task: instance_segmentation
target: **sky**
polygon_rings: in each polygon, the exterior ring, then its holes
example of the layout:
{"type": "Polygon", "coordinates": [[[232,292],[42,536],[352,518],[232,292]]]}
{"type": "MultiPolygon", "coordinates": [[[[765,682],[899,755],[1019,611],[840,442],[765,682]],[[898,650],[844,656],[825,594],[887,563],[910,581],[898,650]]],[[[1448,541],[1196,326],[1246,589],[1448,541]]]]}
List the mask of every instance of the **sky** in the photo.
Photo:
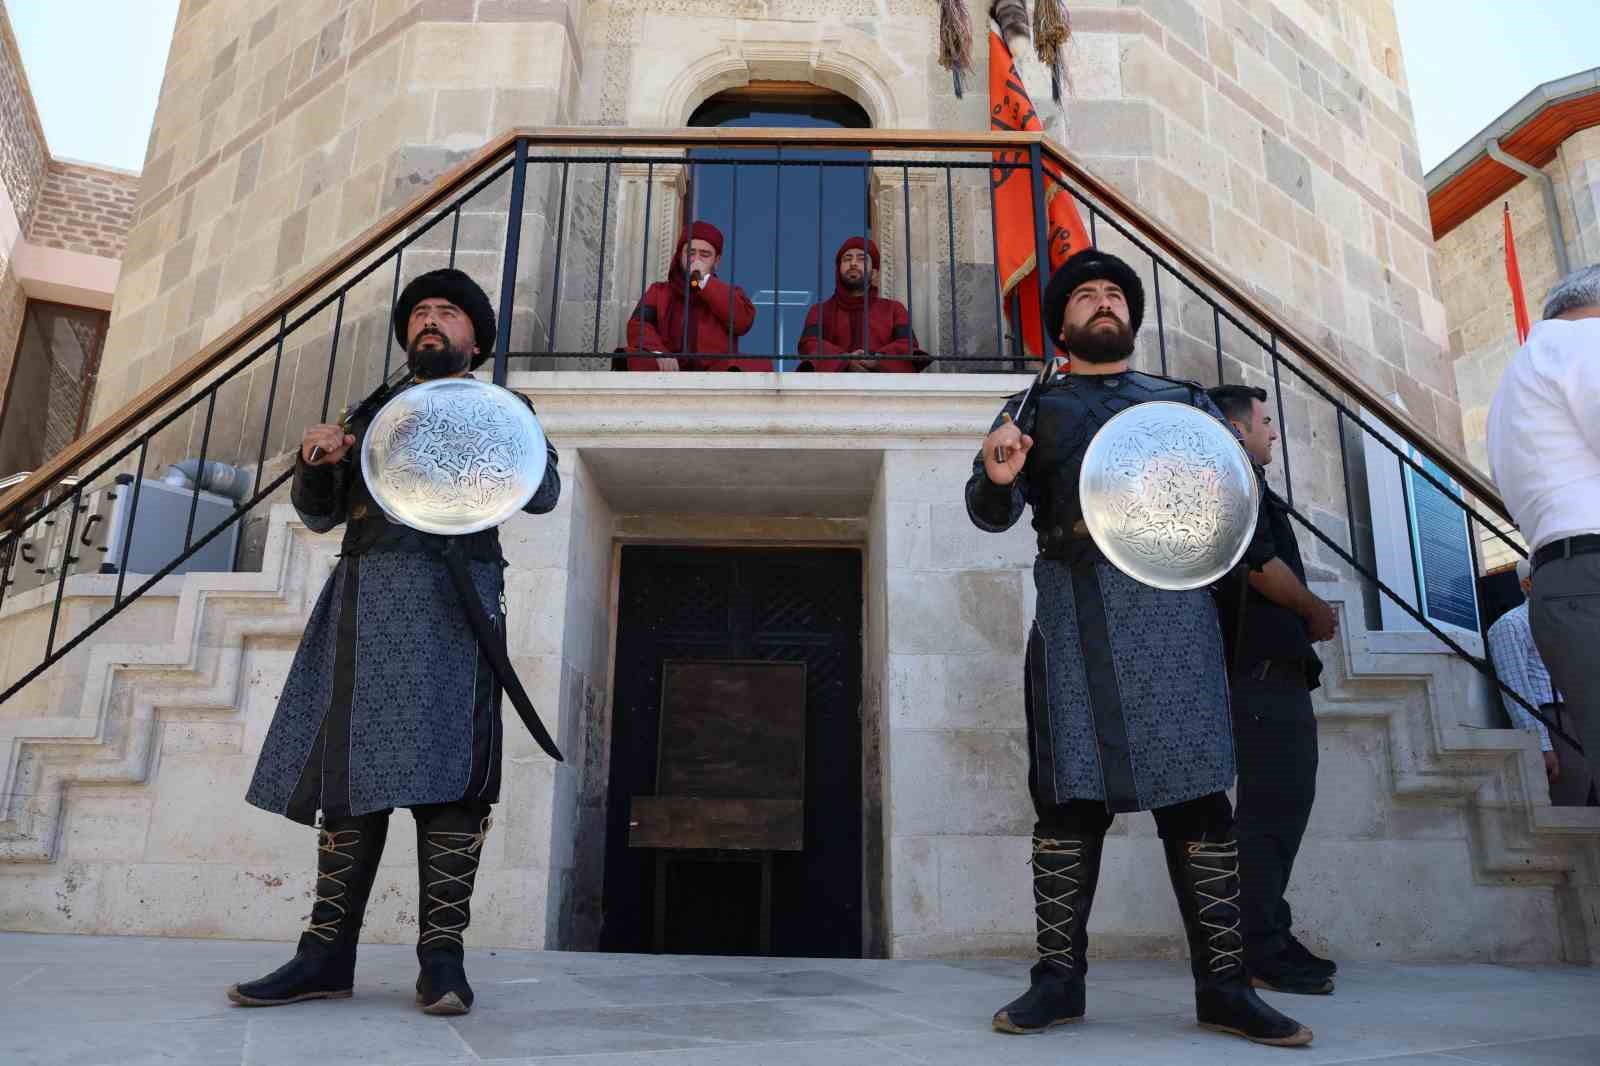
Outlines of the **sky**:
{"type": "Polygon", "coordinates": [[[1433,168],[1539,84],[1600,66],[1600,4],[1593,0],[1394,0],[1401,34],[1403,60],[1412,97],[1424,171],[1433,168]]]}
{"type": "MultiPolygon", "coordinates": [[[[1394,0],[1400,25],[1403,56],[1415,110],[1423,168],[1429,170],[1541,82],[1600,66],[1600,22],[1596,0],[1394,0]]],[[[136,170],[142,167],[179,0],[4,0],[23,53],[26,70],[53,156],[136,170]]]]}
{"type": "Polygon", "coordinates": [[[23,57],[24,67],[52,156],[136,171],[143,169],[148,138],[160,90],[179,0],[3,0],[23,57]]]}

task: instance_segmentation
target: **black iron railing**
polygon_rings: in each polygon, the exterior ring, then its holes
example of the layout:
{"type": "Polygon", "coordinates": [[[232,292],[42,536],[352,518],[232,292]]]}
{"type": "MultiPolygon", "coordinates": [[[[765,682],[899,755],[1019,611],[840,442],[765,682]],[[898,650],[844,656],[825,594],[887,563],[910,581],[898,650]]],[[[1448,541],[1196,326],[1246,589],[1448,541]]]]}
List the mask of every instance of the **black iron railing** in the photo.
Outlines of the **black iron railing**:
{"type": "MultiPolygon", "coordinates": [[[[371,392],[404,357],[388,323],[405,275],[447,264],[498,280],[493,379],[503,384],[510,369],[604,368],[627,349],[627,326],[695,208],[696,176],[725,175],[730,192],[725,211],[728,275],[770,253],[771,329],[738,337],[741,357],[797,367],[800,353],[784,339],[785,238],[779,219],[765,247],[749,237],[753,183],[771,181],[783,206],[815,197],[814,281],[807,299],[820,302],[832,268],[824,228],[875,238],[884,244],[885,293],[904,303],[933,373],[1033,370],[1007,317],[1000,276],[995,175],[1026,172],[1031,182],[1036,260],[1049,262],[1044,201],[1048,181],[1064,187],[1083,211],[1094,242],[1111,241],[1145,270],[1155,326],[1141,337],[1143,366],[1208,383],[1248,380],[1270,388],[1283,432],[1281,485],[1292,513],[1313,537],[1362,580],[1492,680],[1492,668],[1427,615],[1419,586],[1413,600],[1383,581],[1359,535],[1358,504],[1365,491],[1346,439],[1373,440],[1393,456],[1403,484],[1420,477],[1463,515],[1476,566],[1476,525],[1518,551],[1492,487],[1361,383],[1142,213],[1037,135],[742,130],[654,132],[612,130],[509,133],[140,396],[0,501],[0,609],[49,608],[50,620],[39,655],[9,667],[0,702],[9,699],[220,538],[232,538],[234,565],[247,551],[242,529],[290,478],[300,429],[371,392]],[[167,528],[152,555],[152,528],[137,522],[141,507],[173,510],[174,488],[151,477],[164,462],[198,459],[178,537],[167,528]],[[88,570],[106,573],[108,603],[62,624],[70,576],[88,570]],[[1315,458],[1314,429],[1330,420],[1340,448],[1340,477],[1295,481],[1294,466],[1315,458]],[[204,476],[210,461],[239,467],[245,479],[220,507],[204,476]],[[1499,513],[1494,519],[1409,453],[1413,449],[1499,513]],[[859,182],[859,210],[839,211],[841,175],[859,182]],[[80,531],[80,522],[111,533],[104,545],[80,531]],[[66,473],[78,477],[66,490],[46,494],[66,473]],[[1308,412],[1298,425],[1287,400],[1308,412]],[[1321,528],[1343,520],[1344,535],[1321,528]]],[[[891,357],[869,351],[856,357],[869,364],[891,357]]]]}

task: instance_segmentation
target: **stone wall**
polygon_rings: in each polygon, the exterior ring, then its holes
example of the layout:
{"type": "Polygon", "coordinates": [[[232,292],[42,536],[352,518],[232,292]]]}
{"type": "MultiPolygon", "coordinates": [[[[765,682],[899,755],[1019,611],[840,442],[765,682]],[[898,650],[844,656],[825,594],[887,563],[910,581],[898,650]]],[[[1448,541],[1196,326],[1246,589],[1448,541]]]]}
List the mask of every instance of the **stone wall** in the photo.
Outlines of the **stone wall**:
{"type": "Polygon", "coordinates": [[[52,160],[46,169],[35,212],[27,231],[27,238],[32,244],[119,260],[124,252],[140,183],[140,175],[103,167],[52,160]]]}
{"type": "MultiPolygon", "coordinates": [[[[1509,205],[1524,295],[1531,321],[1538,322],[1545,297],[1559,278],[1542,190],[1537,183],[1526,179],[1438,239],[1440,285],[1449,324],[1449,357],[1462,409],[1462,429],[1467,457],[1487,472],[1486,429],[1489,406],[1507,365],[1518,347],[1513,308],[1506,275],[1503,211],[1509,205]]],[[[1600,260],[1600,127],[1570,136],[1543,170],[1554,182],[1561,229],[1571,268],[1600,260]]],[[[1514,553],[1496,538],[1484,537],[1484,566],[1491,568],[1514,562],[1514,553]]]]}
{"type": "Polygon", "coordinates": [[[16,242],[26,233],[34,212],[49,153],[4,4],[0,2],[0,414],[20,335],[26,298],[14,268],[13,259],[16,242]]]}
{"type": "MultiPolygon", "coordinates": [[[[579,3],[520,4],[509,0],[279,0],[191,0],[180,11],[112,323],[94,416],[97,420],[193,353],[418,190],[495,130],[559,122],[575,62],[572,40],[579,3]]],[[[376,285],[359,312],[383,304],[376,285]]]]}
{"type": "Polygon", "coordinates": [[[20,52],[3,5],[0,3],[0,179],[23,231],[27,230],[43,178],[48,155],[44,134],[22,64],[20,52]]]}

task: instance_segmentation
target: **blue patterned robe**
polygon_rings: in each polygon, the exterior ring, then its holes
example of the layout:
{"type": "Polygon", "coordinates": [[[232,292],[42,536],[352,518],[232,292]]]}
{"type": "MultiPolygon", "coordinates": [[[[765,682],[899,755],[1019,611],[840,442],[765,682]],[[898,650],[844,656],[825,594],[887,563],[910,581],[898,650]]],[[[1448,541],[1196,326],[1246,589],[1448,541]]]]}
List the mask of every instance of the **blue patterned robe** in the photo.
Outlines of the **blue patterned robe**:
{"type": "MultiPolygon", "coordinates": [[[[329,816],[358,815],[386,809],[475,798],[492,803],[498,798],[502,745],[499,685],[470,628],[446,566],[414,531],[389,522],[371,499],[356,463],[350,459],[333,466],[309,467],[297,459],[292,501],[308,527],[320,533],[347,524],[340,561],[319,595],[285,683],[245,799],[254,805],[311,825],[319,809],[329,816]]],[[[471,576],[485,610],[504,640],[503,561],[495,529],[468,536],[471,576]]],[[[556,453],[548,446],[545,481],[524,510],[538,515],[554,509],[561,493],[556,453]]],[[[365,425],[359,425],[350,455],[358,455],[365,425]]]]}
{"type": "MultiPolygon", "coordinates": [[[[979,455],[965,493],[969,515],[976,526],[995,533],[1011,528],[1031,506],[1042,553],[1033,566],[1038,608],[1029,636],[1025,669],[1025,700],[1030,756],[1030,793],[1040,811],[1076,798],[1103,801],[1112,811],[1149,810],[1228,789],[1236,775],[1223,644],[1215,603],[1209,590],[1178,592],[1147,587],[1108,564],[1083,533],[1072,532],[1076,501],[1056,498],[1072,492],[1083,450],[1099,425],[1127,406],[1156,399],[1190,403],[1220,419],[1221,415],[1199,385],[1131,372],[1102,378],[1071,376],[1060,378],[1041,396],[1035,447],[1018,481],[1003,487],[989,482],[979,455]],[[1059,439],[1043,440],[1046,422],[1059,439]]],[[[1003,412],[1016,417],[1021,395],[1012,397],[1003,412]]]]}

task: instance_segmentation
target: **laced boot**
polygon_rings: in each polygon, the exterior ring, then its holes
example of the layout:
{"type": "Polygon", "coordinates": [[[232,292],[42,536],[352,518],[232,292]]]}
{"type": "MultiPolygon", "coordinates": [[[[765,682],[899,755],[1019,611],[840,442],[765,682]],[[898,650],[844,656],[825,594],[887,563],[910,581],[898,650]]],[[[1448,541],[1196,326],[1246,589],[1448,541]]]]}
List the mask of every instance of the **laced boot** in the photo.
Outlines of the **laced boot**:
{"type": "Polygon", "coordinates": [[[1196,990],[1196,1015],[1200,1027],[1236,1035],[1258,1043],[1277,1046],[1299,1046],[1312,1043],[1313,1031],[1265,1004],[1252,988],[1242,960],[1243,942],[1240,930],[1238,849],[1236,842],[1163,841],[1168,868],[1187,936],[1196,990]]]}
{"type": "Polygon", "coordinates": [[[469,1013],[475,997],[465,975],[463,933],[470,923],[470,904],[482,848],[493,819],[456,804],[416,810],[421,891],[420,924],[417,952],[420,968],[416,989],[418,1002],[427,1015],[459,1015],[469,1013]]]}
{"type": "Polygon", "coordinates": [[[1086,927],[1099,873],[1103,836],[1056,839],[1034,837],[1032,859],[1039,959],[1030,972],[1030,989],[995,1013],[992,1024],[996,1031],[1015,1034],[1031,1034],[1081,1020],[1085,1012],[1086,927]]]}
{"type": "Polygon", "coordinates": [[[234,1004],[244,1006],[273,1006],[320,998],[349,998],[352,994],[357,944],[366,906],[387,835],[388,813],[325,820],[320,830],[315,900],[309,924],[299,939],[296,954],[288,963],[263,978],[230,986],[225,993],[234,1004]]]}

